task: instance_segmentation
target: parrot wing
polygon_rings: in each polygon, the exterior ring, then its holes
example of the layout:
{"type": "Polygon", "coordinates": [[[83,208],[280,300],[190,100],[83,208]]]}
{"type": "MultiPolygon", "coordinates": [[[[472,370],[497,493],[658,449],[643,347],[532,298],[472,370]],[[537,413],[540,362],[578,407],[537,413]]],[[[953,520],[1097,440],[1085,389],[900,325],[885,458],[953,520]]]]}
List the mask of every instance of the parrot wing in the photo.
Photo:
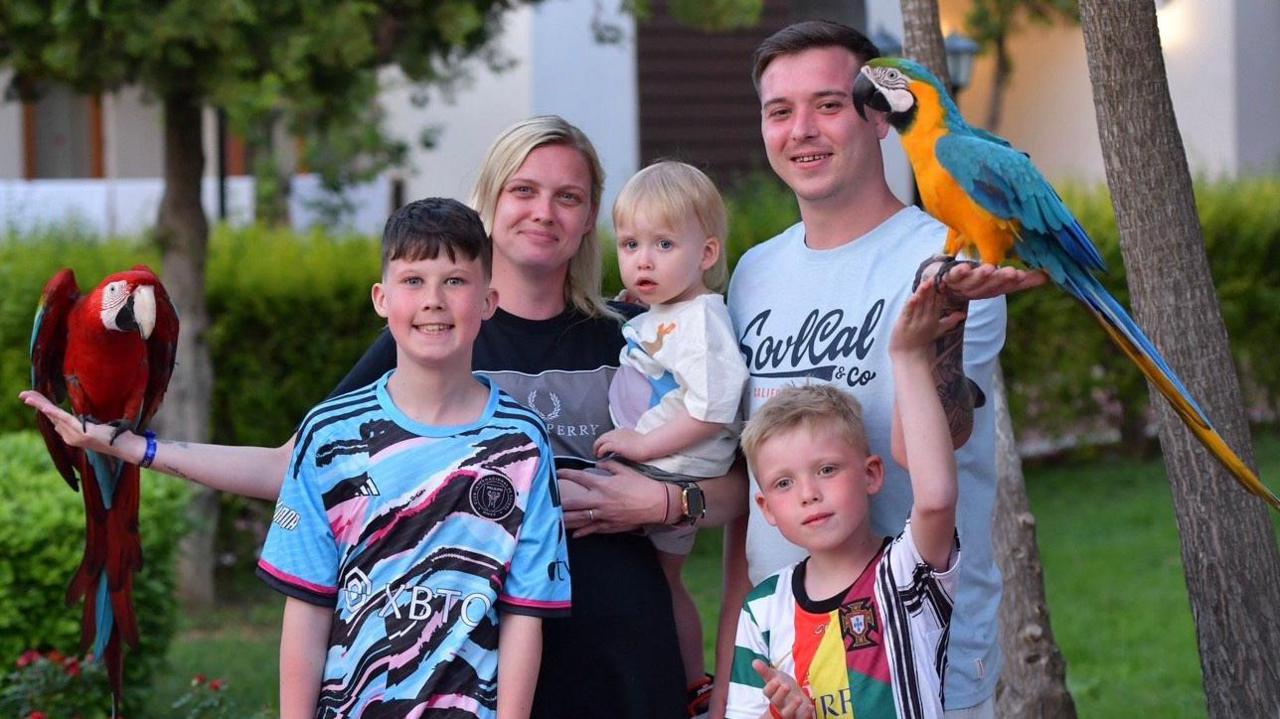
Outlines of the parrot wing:
{"type": "MultiPolygon", "coordinates": [[[[80,295],[74,272],[66,267],[55,274],[45,286],[34,321],[30,347],[32,366],[32,388],[44,395],[57,405],[68,397],[63,367],[67,344],[69,316],[80,295]]],[[[79,464],[79,451],[67,446],[58,435],[51,421],[41,413],[36,412],[37,425],[56,468],[73,490],[78,489],[78,481],[75,469],[79,464]]]]}
{"type": "MultiPolygon", "coordinates": [[[[179,322],[177,312],[164,287],[157,278],[154,284],[156,297],[156,324],[147,343],[148,364],[149,370],[143,405],[138,424],[138,430],[145,429],[160,406],[170,380],[175,362],[179,330],[179,322]]],[[[155,274],[145,265],[137,265],[132,269],[155,274]]]]}
{"type": "MultiPolygon", "coordinates": [[[[974,135],[981,139],[1000,145],[1007,147],[1012,147],[1012,144],[1006,139],[978,127],[966,125],[966,129],[974,135]]],[[[1019,151],[1026,156],[1027,153],[1019,151]]]]}
{"type": "Polygon", "coordinates": [[[980,137],[956,133],[940,137],[935,144],[935,154],[939,162],[979,206],[1001,219],[1017,221],[1022,227],[1036,233],[1055,237],[1067,254],[1085,269],[1105,272],[1105,263],[1090,239],[1050,184],[1046,181],[1026,155],[1008,145],[994,143],[980,137]]]}

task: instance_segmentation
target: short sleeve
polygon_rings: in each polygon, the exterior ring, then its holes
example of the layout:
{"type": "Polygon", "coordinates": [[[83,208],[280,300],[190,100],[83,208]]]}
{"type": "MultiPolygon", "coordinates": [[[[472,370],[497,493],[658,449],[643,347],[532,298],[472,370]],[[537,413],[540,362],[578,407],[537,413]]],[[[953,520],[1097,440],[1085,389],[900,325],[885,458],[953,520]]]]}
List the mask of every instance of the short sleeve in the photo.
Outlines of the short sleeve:
{"type": "Polygon", "coordinates": [[[728,312],[720,295],[705,295],[690,302],[688,309],[676,321],[682,324],[677,343],[661,359],[664,365],[668,364],[684,391],[684,406],[690,416],[701,421],[725,424],[737,422],[744,387],[748,378],[747,369],[736,340],[728,312]]]}
{"type": "Polygon", "coordinates": [[[338,561],[337,543],[313,475],[314,464],[301,455],[305,450],[297,448],[289,467],[297,464],[299,472],[286,474],[256,573],[270,586],[287,595],[312,604],[331,607],[336,605],[338,561]]]}
{"type": "Polygon", "coordinates": [[[539,457],[538,464],[525,505],[525,513],[505,583],[498,597],[500,610],[511,613],[545,617],[565,616],[569,614],[571,595],[566,537],[554,470],[553,456],[544,438],[537,439],[539,457]]]}
{"type": "Polygon", "coordinates": [[[958,566],[961,560],[960,547],[958,536],[954,539],[947,570],[943,572],[935,571],[921,556],[915,543],[909,520],[903,530],[891,543],[887,553],[887,559],[891,564],[891,569],[897,588],[901,590],[914,588],[927,591],[937,588],[943,589],[948,600],[954,597],[957,588],[959,573],[958,566]]]}
{"type": "Polygon", "coordinates": [[[768,645],[763,632],[751,608],[752,603],[750,596],[739,617],[734,649],[727,702],[726,719],[758,719],[768,708],[768,702],[763,693],[764,681],[751,665],[755,659],[770,663],[768,645]]]}

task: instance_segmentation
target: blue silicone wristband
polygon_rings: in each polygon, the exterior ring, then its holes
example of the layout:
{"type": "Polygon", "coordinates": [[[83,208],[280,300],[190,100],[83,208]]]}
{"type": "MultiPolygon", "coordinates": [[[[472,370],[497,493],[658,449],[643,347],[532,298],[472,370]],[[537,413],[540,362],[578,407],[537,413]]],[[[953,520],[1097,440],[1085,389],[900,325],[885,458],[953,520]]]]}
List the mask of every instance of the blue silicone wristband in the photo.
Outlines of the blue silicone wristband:
{"type": "Polygon", "coordinates": [[[140,467],[145,468],[150,467],[156,455],[157,447],[156,435],[152,430],[147,430],[143,433],[147,443],[144,455],[139,464],[140,467]]]}

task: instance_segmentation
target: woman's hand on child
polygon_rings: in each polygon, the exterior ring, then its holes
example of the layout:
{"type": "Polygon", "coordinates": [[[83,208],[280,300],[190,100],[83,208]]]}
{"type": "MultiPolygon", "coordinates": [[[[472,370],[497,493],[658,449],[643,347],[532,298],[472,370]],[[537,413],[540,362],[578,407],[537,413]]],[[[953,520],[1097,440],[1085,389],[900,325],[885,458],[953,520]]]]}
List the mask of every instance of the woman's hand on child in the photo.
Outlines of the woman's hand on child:
{"type": "Polygon", "coordinates": [[[570,494],[562,495],[562,506],[566,527],[574,532],[573,537],[580,537],[595,533],[612,533],[635,530],[643,525],[664,523],[668,500],[667,485],[649,478],[635,470],[617,463],[606,461],[589,470],[560,469],[556,472],[562,482],[572,482],[580,486],[584,491],[573,490],[570,494]]]}
{"type": "Polygon", "coordinates": [[[597,457],[604,457],[611,453],[636,462],[642,462],[654,459],[647,447],[646,435],[627,428],[617,428],[603,434],[594,442],[593,449],[597,457]]]}
{"type": "Polygon", "coordinates": [[[786,673],[778,670],[758,658],[752,662],[752,667],[765,682],[763,691],[770,704],[770,714],[777,719],[814,719],[814,709],[811,701],[793,677],[786,673]]]}
{"type": "Polygon", "coordinates": [[[947,308],[947,299],[935,289],[934,280],[930,278],[922,282],[905,304],[893,328],[890,341],[890,352],[903,352],[926,351],[932,354],[934,342],[963,321],[966,313],[947,308]]]}

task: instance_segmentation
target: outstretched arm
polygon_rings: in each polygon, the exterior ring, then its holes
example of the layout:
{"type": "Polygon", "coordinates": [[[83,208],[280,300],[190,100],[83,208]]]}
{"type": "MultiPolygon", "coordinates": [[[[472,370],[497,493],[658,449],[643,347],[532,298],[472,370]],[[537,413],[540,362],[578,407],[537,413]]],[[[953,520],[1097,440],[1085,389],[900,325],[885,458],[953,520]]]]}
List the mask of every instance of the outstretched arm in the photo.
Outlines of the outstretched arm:
{"type": "MultiPolygon", "coordinates": [[[[972,432],[975,403],[972,382],[964,375],[964,322],[962,321],[936,340],[936,349],[931,369],[932,380],[941,401],[953,447],[959,448],[967,442],[972,432]]],[[[942,292],[946,300],[944,307],[949,312],[966,313],[969,301],[1006,295],[1045,284],[1048,280],[1046,273],[1026,271],[1013,267],[998,267],[994,265],[963,262],[951,266],[946,272],[942,292]]],[[[951,259],[944,256],[935,256],[924,261],[917,272],[917,286],[933,278],[951,259]]],[[[895,460],[906,466],[901,444],[901,421],[895,410],[892,426],[892,451],[895,460]]]]}
{"type": "Polygon", "coordinates": [[[893,368],[895,401],[905,431],[903,439],[913,494],[911,517],[911,531],[921,557],[937,570],[944,571],[948,568],[955,529],[955,509],[958,495],[955,456],[942,403],[929,384],[936,339],[963,320],[959,313],[942,314],[943,297],[933,290],[933,280],[924,281],[908,300],[894,327],[890,342],[890,354],[893,368]]]}
{"type": "MultiPolygon", "coordinates": [[[[158,471],[222,491],[252,497],[274,500],[278,495],[292,452],[294,439],[290,438],[288,442],[276,448],[231,446],[159,440],[151,468],[158,471]]],[[[147,444],[145,437],[126,431],[111,442],[112,427],[91,422],[84,422],[59,407],[37,392],[27,391],[18,395],[24,403],[43,413],[52,423],[63,440],[69,445],[94,451],[136,464],[142,462],[147,444]]]]}

